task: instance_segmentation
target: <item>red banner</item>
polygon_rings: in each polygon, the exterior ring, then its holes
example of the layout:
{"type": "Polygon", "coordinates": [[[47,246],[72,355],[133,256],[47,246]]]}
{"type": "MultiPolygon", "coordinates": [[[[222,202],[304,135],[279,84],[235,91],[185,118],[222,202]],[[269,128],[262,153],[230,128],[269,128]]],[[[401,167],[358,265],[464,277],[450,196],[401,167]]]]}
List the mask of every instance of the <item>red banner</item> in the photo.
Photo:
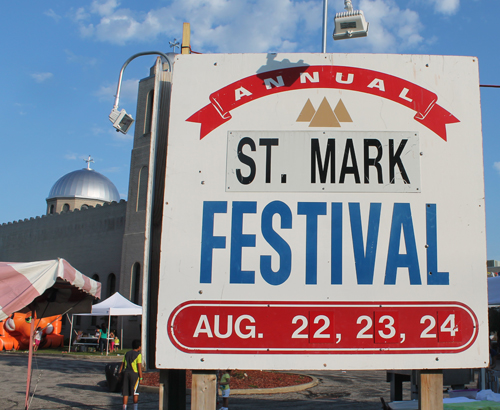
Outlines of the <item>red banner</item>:
{"type": "Polygon", "coordinates": [[[340,66],[305,66],[271,71],[247,77],[231,84],[211,94],[209,98],[211,103],[207,105],[188,118],[187,121],[201,123],[200,134],[201,139],[218,127],[231,119],[231,111],[247,103],[266,96],[286,91],[321,88],[347,90],[371,94],[396,102],[416,112],[414,119],[431,130],[443,139],[447,141],[446,124],[460,122],[457,118],[437,104],[437,95],[432,92],[406,80],[384,73],[361,68],[340,66]]]}
{"type": "Polygon", "coordinates": [[[167,326],[170,340],[180,350],[187,353],[238,354],[427,354],[452,354],[467,350],[477,338],[479,325],[475,313],[467,306],[458,302],[313,302],[277,301],[271,302],[241,301],[189,301],[178,306],[170,315],[167,326]]]}

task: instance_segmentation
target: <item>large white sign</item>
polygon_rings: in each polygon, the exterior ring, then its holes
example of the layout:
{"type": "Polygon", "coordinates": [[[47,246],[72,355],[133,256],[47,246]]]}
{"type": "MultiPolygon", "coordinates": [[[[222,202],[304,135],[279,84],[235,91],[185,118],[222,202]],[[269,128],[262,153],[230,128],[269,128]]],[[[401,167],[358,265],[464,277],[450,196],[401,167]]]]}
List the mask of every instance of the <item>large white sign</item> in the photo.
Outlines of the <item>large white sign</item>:
{"type": "Polygon", "coordinates": [[[175,60],[171,103],[163,219],[156,358],[158,368],[214,369],[219,368],[270,369],[404,369],[480,367],[488,364],[488,340],[483,166],[477,60],[472,57],[298,54],[255,55],[178,55],[175,60]]]}

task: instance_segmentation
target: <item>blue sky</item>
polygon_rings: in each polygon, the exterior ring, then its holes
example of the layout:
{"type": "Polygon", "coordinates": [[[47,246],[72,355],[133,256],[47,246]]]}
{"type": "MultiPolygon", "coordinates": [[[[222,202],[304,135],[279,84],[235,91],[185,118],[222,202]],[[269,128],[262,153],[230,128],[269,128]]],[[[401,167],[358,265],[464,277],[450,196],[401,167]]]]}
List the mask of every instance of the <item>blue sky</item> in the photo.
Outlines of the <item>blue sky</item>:
{"type": "MultiPolygon", "coordinates": [[[[123,199],[127,196],[133,129],[126,135],[114,131],[107,117],[113,104],[119,71],[125,60],[135,53],[153,50],[170,52],[169,42],[182,37],[182,22],[191,22],[191,44],[194,51],[205,53],[246,52],[321,52],[322,0],[122,0],[69,1],[64,0],[4,2],[0,19],[2,66],[0,80],[0,116],[2,127],[0,173],[0,185],[3,199],[0,203],[0,224],[45,214],[45,200],[54,182],[66,173],[86,166],[84,159],[91,155],[96,162],[91,167],[113,180],[123,199]]],[[[500,84],[498,19],[500,15],[500,0],[353,0],[354,8],[363,10],[371,26],[368,38],[336,42],[332,38],[334,13],[343,11],[343,0],[329,0],[329,19],[327,52],[351,52],[456,55],[478,56],[481,84],[500,84]]],[[[488,259],[500,259],[500,214],[497,210],[500,199],[500,140],[497,130],[500,101],[500,89],[481,88],[482,108],[488,259]]],[[[147,74],[156,57],[148,56],[134,60],[125,72],[120,105],[135,117],[137,82],[147,74]]]]}

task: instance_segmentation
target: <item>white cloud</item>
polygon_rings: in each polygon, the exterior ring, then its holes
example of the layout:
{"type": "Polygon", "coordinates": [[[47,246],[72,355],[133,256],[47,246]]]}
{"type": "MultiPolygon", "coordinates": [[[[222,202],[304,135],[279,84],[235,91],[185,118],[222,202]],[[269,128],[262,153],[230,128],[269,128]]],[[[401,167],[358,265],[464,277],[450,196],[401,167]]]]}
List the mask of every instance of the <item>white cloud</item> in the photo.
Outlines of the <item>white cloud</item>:
{"type": "Polygon", "coordinates": [[[56,13],[51,9],[50,9],[46,11],[45,10],[44,15],[45,15],[52,18],[57,22],[61,19],[61,16],[56,13]]]}
{"type": "Polygon", "coordinates": [[[45,72],[47,73],[32,73],[31,76],[36,82],[41,83],[53,77],[53,74],[49,72],[45,72]]]}
{"type": "Polygon", "coordinates": [[[77,154],[73,153],[68,153],[64,155],[64,158],[68,160],[76,160],[77,158],[77,154]]]}
{"type": "MultiPolygon", "coordinates": [[[[130,101],[136,99],[138,90],[138,84],[139,80],[135,79],[127,79],[122,82],[120,93],[120,101],[126,100],[130,101]]],[[[108,101],[112,103],[116,94],[117,83],[110,85],[101,86],[99,90],[94,93],[99,99],[101,101],[108,101]]]]}
{"type": "MultiPolygon", "coordinates": [[[[80,31],[83,36],[92,37],[100,41],[123,45],[132,42],[148,41],[159,36],[176,37],[181,33],[183,23],[189,16],[192,32],[193,48],[197,51],[240,52],[294,51],[302,47],[294,39],[302,39],[301,33],[319,32],[322,6],[318,0],[241,0],[237,1],[223,0],[173,0],[169,6],[142,13],[125,8],[120,8],[116,0],[94,1],[90,9],[91,17],[90,21],[80,21],[80,31]]],[[[80,11],[81,16],[87,12],[80,11]]]]}
{"type": "Polygon", "coordinates": [[[409,48],[415,48],[423,42],[423,37],[419,34],[423,29],[418,13],[409,9],[401,10],[394,0],[361,0],[359,7],[364,13],[366,18],[370,25],[368,37],[366,38],[370,51],[381,52],[395,52],[409,48]]]}
{"type": "Polygon", "coordinates": [[[72,12],[72,17],[75,21],[80,22],[87,20],[90,18],[90,14],[86,12],[84,8],[83,7],[79,7],[73,14],[72,12]]]}
{"type": "Polygon", "coordinates": [[[500,174],[500,162],[495,162],[493,165],[493,166],[500,174]]]}
{"type": "Polygon", "coordinates": [[[118,1],[114,0],[106,0],[102,1],[94,0],[91,5],[91,11],[100,15],[101,16],[106,16],[112,14],[114,11],[120,4],[118,1]]]}
{"type": "Polygon", "coordinates": [[[435,10],[439,13],[445,14],[449,15],[454,14],[458,11],[460,4],[460,0],[429,0],[431,4],[434,4],[435,10]]]}
{"type": "MultiPolygon", "coordinates": [[[[119,146],[123,143],[128,143],[133,140],[134,136],[134,131],[131,127],[126,135],[113,128],[111,124],[110,123],[110,128],[107,135],[111,136],[112,140],[117,142],[119,146]]],[[[135,126],[135,122],[132,126],[133,127],[135,126]]]]}
{"type": "MultiPolygon", "coordinates": [[[[142,43],[159,39],[165,44],[181,35],[183,21],[191,22],[191,44],[193,51],[205,52],[319,52],[321,43],[322,0],[171,0],[160,3],[167,5],[154,9],[142,8],[133,2],[127,2],[130,8],[124,7],[119,0],[93,0],[90,5],[72,10],[73,20],[78,24],[81,36],[98,41],[120,45],[142,43]]],[[[419,12],[423,13],[433,7],[436,13],[450,15],[458,12],[461,0],[409,0],[405,2],[397,0],[355,0],[354,8],[363,10],[370,27],[368,37],[350,42],[334,42],[332,47],[331,33],[333,29],[333,14],[342,10],[342,0],[330,1],[328,33],[329,51],[374,52],[421,52],[423,47],[436,41],[435,37],[427,38],[419,12]]]]}
{"type": "MultiPolygon", "coordinates": [[[[99,41],[121,45],[150,41],[162,36],[166,43],[181,34],[183,21],[191,22],[191,45],[195,52],[319,52],[321,43],[322,0],[172,0],[164,7],[143,11],[121,7],[119,0],[94,0],[89,8],[77,11],[81,35],[99,41]]],[[[349,43],[335,42],[335,50],[351,50],[373,52],[407,52],[417,49],[424,44],[424,28],[417,10],[418,3],[410,2],[414,8],[400,8],[396,0],[356,0],[355,7],[363,10],[370,25],[369,36],[349,43]]],[[[450,14],[458,10],[460,0],[426,0],[427,4],[433,4],[438,12],[450,14]]],[[[342,10],[340,5],[330,4],[328,36],[332,35],[333,12],[342,10]]]]}
{"type": "Polygon", "coordinates": [[[96,125],[95,125],[91,127],[91,131],[93,135],[99,135],[104,134],[109,130],[102,127],[100,127],[96,125]]]}
{"type": "Polygon", "coordinates": [[[117,173],[119,173],[123,171],[120,169],[122,168],[114,166],[116,167],[111,167],[107,168],[102,171],[104,174],[117,173]]]}
{"type": "Polygon", "coordinates": [[[79,65],[91,67],[96,65],[97,64],[97,60],[96,58],[92,58],[86,57],[82,55],[78,55],[69,50],[64,50],[64,51],[67,57],[67,60],[70,62],[79,64],[79,65]]]}

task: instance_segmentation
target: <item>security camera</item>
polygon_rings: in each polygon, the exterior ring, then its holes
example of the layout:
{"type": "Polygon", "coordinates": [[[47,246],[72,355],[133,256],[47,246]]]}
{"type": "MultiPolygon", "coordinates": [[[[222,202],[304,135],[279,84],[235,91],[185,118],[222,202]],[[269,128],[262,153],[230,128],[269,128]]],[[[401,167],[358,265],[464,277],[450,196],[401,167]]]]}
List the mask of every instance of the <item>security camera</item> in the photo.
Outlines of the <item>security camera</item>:
{"type": "Polygon", "coordinates": [[[115,108],[113,108],[109,116],[109,119],[113,124],[117,131],[121,132],[125,135],[134,121],[131,115],[127,114],[123,108],[120,112],[115,108]]]}
{"type": "Polygon", "coordinates": [[[333,35],[334,40],[348,39],[351,38],[367,36],[369,23],[366,22],[363,12],[360,10],[353,10],[352,5],[350,0],[346,0],[345,3],[347,12],[337,13],[335,17],[335,29],[333,35]]]}

